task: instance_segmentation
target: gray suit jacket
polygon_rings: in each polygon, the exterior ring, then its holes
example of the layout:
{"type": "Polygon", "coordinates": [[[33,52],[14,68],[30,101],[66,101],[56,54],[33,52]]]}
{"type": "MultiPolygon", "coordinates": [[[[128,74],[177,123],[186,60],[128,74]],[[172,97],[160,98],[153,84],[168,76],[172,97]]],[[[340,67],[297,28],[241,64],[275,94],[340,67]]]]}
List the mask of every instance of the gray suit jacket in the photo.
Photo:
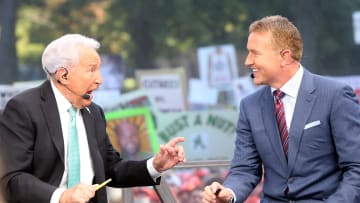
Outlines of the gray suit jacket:
{"type": "MultiPolygon", "coordinates": [[[[49,203],[51,195],[59,185],[64,171],[64,144],[57,105],[49,81],[46,81],[39,87],[24,92],[18,95],[9,101],[0,120],[0,135],[2,138],[1,148],[3,157],[5,164],[5,175],[2,179],[2,183],[5,185],[9,203],[20,203],[24,202],[49,203]]],[[[146,160],[142,161],[126,161],[120,158],[119,154],[114,150],[110,142],[106,133],[106,123],[102,109],[94,103],[87,108],[81,110],[86,130],[90,152],[92,159],[95,175],[93,182],[100,183],[109,177],[114,180],[108,185],[116,187],[127,187],[159,184],[160,179],[155,183],[147,171],[146,160]]],[[[90,201],[100,203],[107,202],[105,188],[96,192],[96,196],[90,201]]]]}
{"type": "Polygon", "coordinates": [[[273,98],[270,87],[266,86],[241,101],[237,130],[236,147],[229,174],[224,183],[228,187],[232,189],[236,195],[237,202],[243,202],[261,178],[263,165],[264,171],[263,202],[287,202],[291,200],[310,202],[356,203],[360,202],[360,106],[354,93],[350,87],[311,73],[306,70],[301,83],[289,132],[289,144],[288,161],[283,151],[276,122],[273,98]],[[287,196],[285,191],[288,187],[287,196]]]}

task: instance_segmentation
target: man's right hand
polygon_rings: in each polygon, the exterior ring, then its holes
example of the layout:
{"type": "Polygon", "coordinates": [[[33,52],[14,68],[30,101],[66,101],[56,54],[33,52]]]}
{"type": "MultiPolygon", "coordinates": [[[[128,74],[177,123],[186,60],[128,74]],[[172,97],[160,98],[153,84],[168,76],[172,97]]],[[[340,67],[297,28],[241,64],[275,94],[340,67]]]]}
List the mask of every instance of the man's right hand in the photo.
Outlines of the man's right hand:
{"type": "Polygon", "coordinates": [[[210,185],[205,187],[203,192],[202,195],[202,203],[228,203],[232,200],[233,196],[232,191],[227,188],[224,187],[224,186],[217,182],[214,182],[210,185]]]}
{"type": "Polygon", "coordinates": [[[97,185],[89,185],[80,183],[80,184],[77,185],[69,189],[65,190],[62,194],[60,198],[60,203],[85,203],[95,196],[95,189],[97,185]]]}

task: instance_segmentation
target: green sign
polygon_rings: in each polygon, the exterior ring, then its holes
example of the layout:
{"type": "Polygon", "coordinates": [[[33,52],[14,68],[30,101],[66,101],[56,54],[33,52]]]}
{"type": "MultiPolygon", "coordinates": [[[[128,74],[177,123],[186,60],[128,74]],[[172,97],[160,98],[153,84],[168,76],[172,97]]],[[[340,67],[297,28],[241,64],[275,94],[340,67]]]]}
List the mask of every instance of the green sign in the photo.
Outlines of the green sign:
{"type": "Polygon", "coordinates": [[[215,110],[211,111],[166,113],[156,113],[157,127],[157,136],[160,143],[167,143],[171,138],[180,136],[185,137],[185,142],[183,144],[186,154],[187,160],[191,161],[204,160],[230,160],[233,154],[233,151],[235,146],[236,124],[238,113],[234,110],[215,110]]]}

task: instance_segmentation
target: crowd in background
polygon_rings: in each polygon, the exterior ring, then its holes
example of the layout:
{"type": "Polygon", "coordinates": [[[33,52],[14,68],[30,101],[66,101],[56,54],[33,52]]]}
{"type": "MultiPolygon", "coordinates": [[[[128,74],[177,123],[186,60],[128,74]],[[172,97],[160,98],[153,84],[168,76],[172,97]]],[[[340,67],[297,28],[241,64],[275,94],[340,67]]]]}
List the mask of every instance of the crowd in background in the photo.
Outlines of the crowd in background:
{"type": "MultiPolygon", "coordinates": [[[[207,168],[199,168],[179,169],[175,169],[170,171],[166,173],[165,178],[167,183],[170,187],[172,193],[178,203],[197,203],[201,202],[201,194],[204,186],[208,185],[215,181],[222,182],[226,176],[228,172],[227,167],[209,167],[207,168]]],[[[161,203],[161,201],[155,190],[151,187],[138,187],[134,189],[135,203],[161,203]]],[[[262,194],[262,186],[263,182],[261,182],[254,190],[248,198],[244,203],[259,203],[262,194]]]]}

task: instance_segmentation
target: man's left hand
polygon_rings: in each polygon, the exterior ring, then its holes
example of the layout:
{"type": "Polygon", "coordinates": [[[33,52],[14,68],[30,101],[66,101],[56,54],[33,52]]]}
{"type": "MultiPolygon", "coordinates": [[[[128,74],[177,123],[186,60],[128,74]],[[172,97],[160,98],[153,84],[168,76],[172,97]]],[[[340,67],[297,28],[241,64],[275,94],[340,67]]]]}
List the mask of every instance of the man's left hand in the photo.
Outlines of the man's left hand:
{"type": "Polygon", "coordinates": [[[182,146],[178,146],[177,144],[184,141],[184,137],[177,137],[172,139],[165,145],[160,145],[160,149],[158,153],[155,156],[153,161],[153,165],[156,170],[161,173],[162,172],[171,168],[175,166],[176,164],[181,163],[186,161],[185,157],[185,153],[183,148],[182,146]]]}

